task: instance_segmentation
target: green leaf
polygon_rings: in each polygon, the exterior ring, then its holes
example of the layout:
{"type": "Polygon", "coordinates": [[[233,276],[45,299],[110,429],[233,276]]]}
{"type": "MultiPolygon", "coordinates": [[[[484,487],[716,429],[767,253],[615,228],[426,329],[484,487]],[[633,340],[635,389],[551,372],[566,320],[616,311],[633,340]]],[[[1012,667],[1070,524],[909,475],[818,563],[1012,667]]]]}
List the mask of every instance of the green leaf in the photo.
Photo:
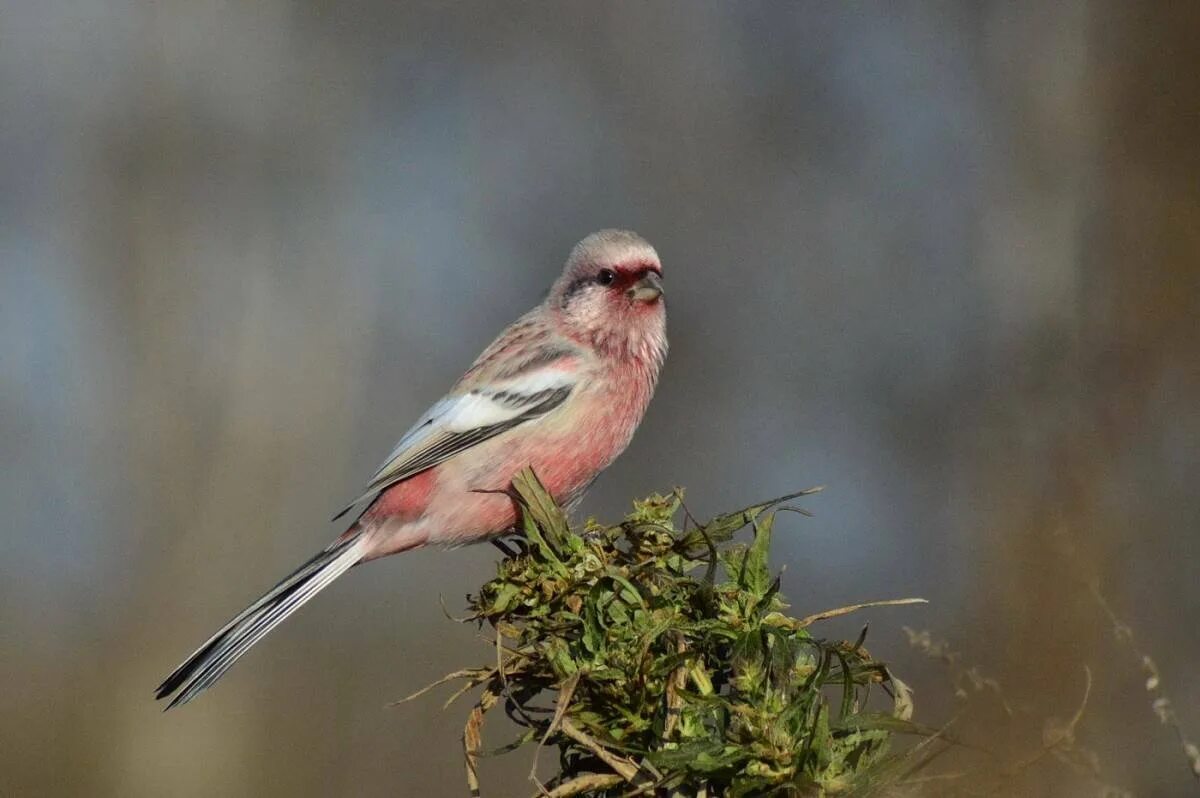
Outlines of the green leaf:
{"type": "Polygon", "coordinates": [[[498,589],[493,596],[490,606],[488,608],[488,614],[497,614],[502,613],[510,607],[520,594],[520,588],[514,584],[506,582],[500,584],[498,589]]]}
{"type": "Polygon", "coordinates": [[[710,773],[732,767],[744,759],[746,752],[735,746],[727,746],[715,741],[699,741],[681,745],[674,749],[666,749],[649,753],[646,757],[655,765],[664,768],[681,768],[700,773],[710,773]]]}
{"type": "Polygon", "coordinates": [[[513,478],[512,485],[522,509],[527,533],[531,522],[544,536],[546,541],[554,550],[557,555],[567,549],[566,542],[569,532],[565,515],[555,502],[538,478],[532,468],[524,468],[513,478]]]}
{"type": "Polygon", "coordinates": [[[632,605],[638,605],[645,609],[647,606],[636,586],[627,578],[618,571],[614,569],[610,569],[605,575],[622,588],[619,594],[621,599],[627,604],[632,605]]]}
{"type": "Polygon", "coordinates": [[[880,730],[889,732],[929,737],[934,736],[940,736],[948,740],[953,739],[945,735],[944,731],[928,726],[910,721],[903,720],[892,715],[884,713],[863,713],[839,719],[831,726],[835,731],[862,730],[880,730]]]}
{"type": "Polygon", "coordinates": [[[718,516],[702,526],[712,542],[726,542],[738,531],[751,523],[760,515],[767,510],[792,499],[816,493],[823,489],[818,487],[797,492],[776,498],[769,501],[748,507],[736,512],[718,516]]]}
{"type": "Polygon", "coordinates": [[[589,652],[595,655],[602,655],[604,649],[605,633],[598,616],[598,611],[594,603],[590,603],[585,606],[583,617],[583,631],[582,642],[589,652]]]}
{"type": "Polygon", "coordinates": [[[768,514],[752,521],[754,529],[754,539],[745,556],[739,582],[745,588],[757,599],[753,604],[757,605],[766,594],[771,585],[772,579],[768,565],[768,559],[775,514],[768,514]]]}

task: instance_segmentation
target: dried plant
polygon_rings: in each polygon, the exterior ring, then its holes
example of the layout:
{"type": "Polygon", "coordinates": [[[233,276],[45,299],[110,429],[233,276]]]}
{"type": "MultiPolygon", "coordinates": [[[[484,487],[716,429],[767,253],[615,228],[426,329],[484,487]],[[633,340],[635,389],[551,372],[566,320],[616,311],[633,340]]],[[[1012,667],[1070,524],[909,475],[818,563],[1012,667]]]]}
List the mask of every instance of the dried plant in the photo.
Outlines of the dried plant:
{"type": "Polygon", "coordinates": [[[469,600],[472,619],[495,630],[496,662],[450,674],[436,684],[460,680],[466,684],[450,701],[478,686],[483,690],[466,723],[464,742],[470,791],[479,794],[478,762],[485,716],[498,705],[525,731],[500,752],[531,745],[535,750],[532,778],[542,796],[769,796],[864,794],[894,776],[910,755],[889,752],[889,740],[899,732],[937,737],[938,732],[912,723],[911,691],[863,647],[865,632],[855,641],[829,641],[811,634],[809,627],[820,620],[871,606],[921,602],[919,598],[867,603],[796,618],[789,615],[768,559],[776,510],[809,490],[691,525],[680,492],[640,501],[622,523],[608,527],[589,521],[581,533],[573,529],[530,471],[513,480],[514,498],[523,509],[523,535],[498,567],[498,575],[469,600]],[[544,747],[558,749],[558,772],[544,784],[536,779],[537,753],[544,747]],[[748,526],[753,532],[749,543],[734,542],[735,534],[748,526]]]}

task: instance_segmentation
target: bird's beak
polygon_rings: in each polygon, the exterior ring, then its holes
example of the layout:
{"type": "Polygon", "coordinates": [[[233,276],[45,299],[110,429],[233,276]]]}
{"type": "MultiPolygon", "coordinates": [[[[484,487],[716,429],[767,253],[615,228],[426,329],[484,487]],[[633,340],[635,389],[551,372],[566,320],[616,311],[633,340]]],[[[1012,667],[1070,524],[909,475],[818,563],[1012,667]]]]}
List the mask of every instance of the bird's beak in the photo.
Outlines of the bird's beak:
{"type": "Polygon", "coordinates": [[[648,271],[627,290],[627,294],[632,300],[650,303],[662,296],[664,292],[661,275],[653,271],[648,271]]]}

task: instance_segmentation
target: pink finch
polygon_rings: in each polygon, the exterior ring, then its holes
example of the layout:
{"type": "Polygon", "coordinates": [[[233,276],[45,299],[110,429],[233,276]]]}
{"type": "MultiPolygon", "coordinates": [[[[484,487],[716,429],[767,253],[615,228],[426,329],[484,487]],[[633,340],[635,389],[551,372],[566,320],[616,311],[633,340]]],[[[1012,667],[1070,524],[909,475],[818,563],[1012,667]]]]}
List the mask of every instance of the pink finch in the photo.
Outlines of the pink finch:
{"type": "Polygon", "coordinates": [[[573,505],[594,479],[626,448],[650,401],[667,351],[661,265],[654,249],[637,234],[604,229],[577,244],[545,300],[506,329],[481,355],[445,397],[434,404],[404,435],[359,497],[334,519],[361,507],[356,519],[343,534],[230,621],[159,685],[157,699],[176,693],[167,708],[186,703],[217,681],[236,661],[273,628],[355,564],[432,544],[450,547],[493,538],[514,528],[518,509],[506,493],[516,472],[531,466],[558,503],[573,505]]]}

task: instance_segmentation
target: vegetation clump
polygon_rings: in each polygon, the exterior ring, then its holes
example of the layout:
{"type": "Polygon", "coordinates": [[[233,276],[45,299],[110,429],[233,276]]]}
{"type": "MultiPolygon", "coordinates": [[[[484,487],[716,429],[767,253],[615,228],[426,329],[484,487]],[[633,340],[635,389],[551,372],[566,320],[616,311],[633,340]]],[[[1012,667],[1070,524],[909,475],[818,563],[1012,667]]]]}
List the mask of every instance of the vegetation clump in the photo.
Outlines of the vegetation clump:
{"type": "Polygon", "coordinates": [[[492,579],[468,600],[472,619],[495,630],[496,659],[493,665],[459,671],[438,682],[464,679],[465,686],[454,698],[482,685],[482,694],[469,716],[464,733],[469,789],[479,794],[478,764],[484,715],[500,704],[524,732],[494,754],[527,745],[558,749],[558,773],[543,784],[531,773],[541,796],[705,795],[709,796],[828,795],[866,792],[894,760],[887,748],[893,733],[919,730],[911,721],[909,690],[863,647],[866,629],[855,641],[827,641],[809,632],[812,623],[870,605],[858,605],[799,618],[790,616],[768,559],[775,516],[784,503],[815,491],[804,491],[697,524],[683,506],[681,491],[640,501],[622,523],[608,527],[589,521],[581,532],[575,530],[529,470],[513,481],[513,496],[523,510],[523,533],[492,579]],[[748,544],[733,539],[744,527],[751,531],[748,544]],[[872,694],[882,697],[882,711],[873,708],[872,694]]]}

